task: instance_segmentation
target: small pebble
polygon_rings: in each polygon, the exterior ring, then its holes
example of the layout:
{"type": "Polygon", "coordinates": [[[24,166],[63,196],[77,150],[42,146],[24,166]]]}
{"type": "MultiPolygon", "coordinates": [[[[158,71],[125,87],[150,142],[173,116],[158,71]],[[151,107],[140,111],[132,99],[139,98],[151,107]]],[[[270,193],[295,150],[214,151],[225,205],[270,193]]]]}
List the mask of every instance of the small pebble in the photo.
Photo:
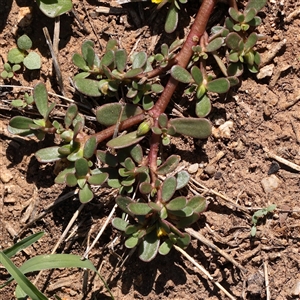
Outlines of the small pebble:
{"type": "Polygon", "coordinates": [[[8,183],[13,177],[12,172],[6,169],[4,169],[3,171],[2,169],[0,176],[0,180],[4,183],[8,183]]]}
{"type": "Polygon", "coordinates": [[[278,162],[274,161],[272,161],[271,165],[268,171],[268,175],[270,175],[278,172],[280,168],[280,164],[279,166],[278,162]]]}
{"type": "Polygon", "coordinates": [[[300,294],[300,281],[299,279],[297,280],[296,281],[292,289],[291,295],[292,294],[294,296],[299,296],[300,294]]]}
{"type": "Polygon", "coordinates": [[[191,165],[188,167],[188,172],[191,174],[193,174],[197,172],[199,167],[198,163],[195,163],[191,165]]]}
{"type": "Polygon", "coordinates": [[[222,173],[220,172],[216,172],[214,176],[214,179],[217,180],[221,179],[222,177],[222,173]]]}
{"type": "Polygon", "coordinates": [[[204,170],[205,173],[211,176],[213,176],[216,172],[216,168],[214,166],[210,165],[208,165],[204,170]]]}
{"type": "Polygon", "coordinates": [[[273,173],[271,176],[263,178],[261,181],[262,186],[265,192],[266,193],[270,193],[277,189],[279,187],[280,183],[281,182],[279,178],[277,178],[273,173]]]}
{"type": "Polygon", "coordinates": [[[263,79],[263,78],[272,76],[274,68],[274,64],[269,64],[271,65],[268,65],[264,67],[262,67],[257,75],[257,79],[263,79]]]}

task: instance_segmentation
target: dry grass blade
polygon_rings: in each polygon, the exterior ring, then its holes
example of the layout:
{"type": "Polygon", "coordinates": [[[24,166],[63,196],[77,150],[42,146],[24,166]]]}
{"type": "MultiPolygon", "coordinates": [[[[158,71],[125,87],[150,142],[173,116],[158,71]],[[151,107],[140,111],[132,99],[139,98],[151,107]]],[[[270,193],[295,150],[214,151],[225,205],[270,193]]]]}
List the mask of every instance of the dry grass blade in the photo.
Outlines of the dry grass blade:
{"type": "Polygon", "coordinates": [[[49,33],[47,27],[44,27],[43,30],[47,44],[49,48],[52,58],[57,78],[62,94],[65,95],[61,71],[60,68],[55,50],[53,47],[49,33]]]}
{"type": "Polygon", "coordinates": [[[181,248],[175,245],[174,244],[174,248],[178,251],[184,256],[195,266],[200,270],[200,272],[207,276],[210,281],[214,284],[231,299],[233,300],[237,299],[227,291],[220,283],[216,282],[209,272],[200,265],[187,253],[181,248]]]}
{"type": "Polygon", "coordinates": [[[108,217],[103,226],[96,237],[91,246],[87,248],[87,249],[82,257],[82,259],[86,259],[88,255],[91,250],[95,245],[100,238],[103,233],[105,229],[109,223],[113,215],[114,214],[117,207],[117,204],[115,204],[110,213],[108,217]]]}
{"type": "Polygon", "coordinates": [[[296,171],[300,172],[300,166],[287,160],[271,152],[270,152],[268,148],[264,148],[264,150],[269,158],[272,158],[285,165],[296,171]]]}

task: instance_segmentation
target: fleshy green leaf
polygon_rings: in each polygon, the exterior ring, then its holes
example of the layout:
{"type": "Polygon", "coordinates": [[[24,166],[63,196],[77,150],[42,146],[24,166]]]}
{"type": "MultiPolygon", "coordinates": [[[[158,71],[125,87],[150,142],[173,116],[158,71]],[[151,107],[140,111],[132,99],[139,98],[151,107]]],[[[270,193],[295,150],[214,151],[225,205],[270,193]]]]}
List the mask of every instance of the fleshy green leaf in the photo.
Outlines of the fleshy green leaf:
{"type": "Polygon", "coordinates": [[[167,239],[167,240],[163,242],[160,246],[158,251],[159,253],[159,254],[163,255],[167,255],[169,253],[173,246],[173,242],[169,239],[167,239]]]}
{"type": "Polygon", "coordinates": [[[73,187],[77,185],[77,176],[76,178],[75,174],[71,173],[67,173],[69,174],[66,174],[65,179],[66,184],[70,187],[73,187]]]}
{"type": "Polygon", "coordinates": [[[203,81],[203,76],[201,71],[197,66],[193,66],[191,69],[191,74],[194,80],[197,85],[201,85],[203,81]]]}
{"type": "Polygon", "coordinates": [[[156,173],[159,175],[165,175],[175,170],[179,163],[180,159],[181,158],[177,155],[170,155],[172,156],[168,157],[166,161],[159,167],[157,169],[156,173]]]}
{"type": "Polygon", "coordinates": [[[139,189],[142,194],[150,194],[152,190],[152,185],[150,183],[146,182],[142,182],[139,186],[139,189]]]}
{"type": "Polygon", "coordinates": [[[8,56],[8,61],[13,64],[18,64],[22,62],[23,62],[25,55],[26,54],[17,48],[12,48],[14,49],[9,50],[8,54],[7,58],[8,56]]]}
{"type": "Polygon", "coordinates": [[[180,82],[184,83],[188,83],[192,82],[192,78],[193,79],[191,75],[187,70],[182,67],[178,65],[176,65],[171,68],[171,74],[173,78],[180,82]]]}
{"type": "Polygon", "coordinates": [[[211,103],[210,99],[207,94],[205,94],[200,98],[202,99],[197,99],[195,110],[196,114],[200,119],[200,117],[204,117],[206,116],[210,113],[211,109],[211,103]]]}
{"type": "Polygon", "coordinates": [[[106,164],[111,167],[116,167],[118,163],[117,157],[106,151],[98,150],[97,152],[97,156],[100,161],[106,164]]]}
{"type": "Polygon", "coordinates": [[[96,137],[92,136],[86,142],[84,146],[83,152],[83,156],[88,159],[92,157],[93,156],[95,151],[97,147],[97,144],[96,137]]]}
{"type": "Polygon", "coordinates": [[[100,65],[103,66],[109,67],[114,61],[114,52],[111,50],[107,50],[103,57],[102,58],[100,65]]]}
{"type": "Polygon", "coordinates": [[[177,190],[178,190],[182,188],[188,184],[190,177],[189,173],[188,172],[183,170],[183,171],[178,172],[175,177],[176,177],[177,181],[176,191],[177,190]]]}
{"type": "Polygon", "coordinates": [[[69,128],[71,125],[74,119],[78,113],[78,110],[77,105],[73,104],[70,104],[70,105],[67,110],[66,113],[64,121],[65,123],[66,128],[69,128]]]}
{"type": "Polygon", "coordinates": [[[126,50],[122,49],[118,49],[115,53],[115,60],[117,69],[119,72],[123,72],[126,66],[127,60],[127,55],[126,50]]]}
{"type": "Polygon", "coordinates": [[[245,51],[252,48],[255,45],[258,40],[258,35],[254,32],[252,32],[247,39],[247,40],[244,45],[245,51]]]}
{"type": "Polygon", "coordinates": [[[177,182],[176,178],[172,176],[173,177],[167,177],[164,181],[161,188],[162,190],[162,200],[165,202],[169,201],[172,197],[174,194],[176,190],[177,182]]]}
{"type": "Polygon", "coordinates": [[[84,94],[85,95],[92,97],[98,97],[102,94],[101,93],[99,89],[99,82],[95,80],[84,78],[76,78],[76,80],[74,80],[74,84],[78,91],[84,94]]]}
{"type": "Polygon", "coordinates": [[[169,202],[167,203],[166,208],[171,211],[174,211],[183,209],[186,205],[187,202],[185,197],[178,197],[176,198],[175,198],[169,202]]]}
{"type": "Polygon", "coordinates": [[[26,104],[23,100],[17,99],[11,101],[11,105],[14,107],[25,107],[26,105],[26,104]]]}
{"type": "Polygon", "coordinates": [[[129,197],[119,196],[116,198],[116,202],[118,205],[122,210],[130,215],[132,215],[131,211],[128,209],[128,205],[132,203],[136,203],[132,201],[129,197]]]}
{"type": "Polygon", "coordinates": [[[128,207],[129,211],[135,215],[146,215],[153,211],[147,203],[140,203],[136,202],[138,203],[132,203],[128,205],[128,207]]]}
{"type": "Polygon", "coordinates": [[[128,134],[124,135],[123,135],[109,141],[106,145],[111,148],[115,149],[119,149],[127,147],[135,144],[142,140],[145,137],[143,136],[137,136],[137,131],[135,131],[128,134]]]}
{"type": "Polygon", "coordinates": [[[42,68],[41,67],[41,59],[38,53],[32,51],[24,58],[23,63],[26,68],[30,70],[34,70],[42,68]]]}
{"type": "Polygon", "coordinates": [[[191,240],[191,238],[189,234],[187,233],[182,234],[184,235],[183,237],[179,237],[177,240],[177,245],[182,248],[186,248],[189,244],[191,240]]]}
{"type": "Polygon", "coordinates": [[[34,122],[32,119],[26,117],[20,116],[15,116],[10,120],[9,125],[14,128],[21,129],[29,129],[29,126],[35,123],[34,122]]]}
{"type": "Polygon", "coordinates": [[[24,34],[18,38],[17,43],[19,49],[24,50],[29,50],[32,46],[32,42],[30,38],[25,34],[24,34]]]}
{"type": "Polygon", "coordinates": [[[208,52],[212,52],[218,50],[222,45],[224,41],[224,38],[222,37],[218,37],[214,39],[206,46],[206,51],[208,52]]]}
{"type": "Polygon", "coordinates": [[[165,31],[168,33],[172,33],[176,29],[178,22],[178,10],[174,4],[173,3],[175,2],[172,2],[172,3],[168,11],[168,12],[165,23],[165,31]]]}
{"type": "Polygon", "coordinates": [[[96,117],[98,122],[103,125],[108,126],[114,125],[119,121],[117,120],[123,121],[131,117],[139,114],[142,113],[142,109],[139,106],[131,104],[127,104],[123,105],[119,103],[108,103],[110,104],[105,104],[99,107],[96,112],[96,117]],[[122,116],[120,117],[121,112],[122,112],[122,116]]]}
{"type": "Polygon", "coordinates": [[[225,93],[229,90],[230,86],[230,85],[229,81],[225,78],[217,78],[217,79],[210,81],[207,83],[206,87],[208,91],[218,93],[225,93]]]}
{"type": "Polygon", "coordinates": [[[60,148],[58,146],[54,146],[52,147],[45,148],[38,150],[35,154],[35,155],[38,161],[43,163],[52,162],[56,161],[64,157],[59,153],[58,149],[60,148]]]}
{"type": "Polygon", "coordinates": [[[185,227],[189,226],[194,223],[199,219],[199,214],[197,213],[193,213],[191,216],[183,218],[180,218],[180,220],[177,224],[177,227],[180,228],[187,228],[185,227]]]}
{"type": "Polygon", "coordinates": [[[267,0],[249,0],[245,8],[246,11],[250,10],[252,8],[256,9],[256,11],[260,11],[265,5],[267,2],[267,0]]]}
{"type": "Polygon", "coordinates": [[[38,110],[41,115],[45,118],[46,118],[48,109],[48,95],[45,84],[43,83],[39,83],[34,87],[33,96],[34,100],[38,110]]]}
{"type": "Polygon", "coordinates": [[[257,13],[257,10],[256,9],[252,7],[253,8],[251,8],[248,10],[246,10],[246,13],[244,22],[247,23],[253,19],[257,13]]]}
{"type": "Polygon", "coordinates": [[[126,238],[125,245],[126,247],[130,249],[134,248],[138,243],[139,240],[138,237],[133,236],[129,237],[127,240],[126,238]]]}
{"type": "Polygon", "coordinates": [[[45,0],[38,0],[36,1],[41,11],[47,16],[51,18],[54,18],[63,14],[71,10],[72,8],[72,1],[70,0],[57,0],[53,1],[45,0]]]}
{"type": "Polygon", "coordinates": [[[138,53],[134,55],[133,59],[132,68],[133,69],[143,68],[147,61],[147,54],[144,52],[138,52],[138,53]]]}
{"type": "Polygon", "coordinates": [[[237,77],[241,75],[243,73],[244,69],[243,64],[239,62],[235,63],[231,63],[228,67],[227,72],[229,76],[237,76],[237,77]]]}
{"type": "Polygon", "coordinates": [[[82,177],[86,176],[89,171],[89,166],[87,160],[84,158],[79,158],[79,159],[75,161],[75,166],[76,174],[78,177],[82,177]]]}
{"type": "Polygon", "coordinates": [[[157,237],[155,229],[145,236],[142,242],[139,247],[139,258],[143,261],[148,262],[155,258],[156,254],[157,254],[160,242],[159,238],[157,237]]]}
{"type": "Polygon", "coordinates": [[[238,50],[239,48],[239,44],[242,40],[241,36],[238,34],[234,32],[232,32],[228,34],[225,40],[226,42],[226,44],[230,49],[234,50],[238,50]]]}
{"type": "Polygon", "coordinates": [[[96,174],[89,177],[88,180],[89,184],[94,185],[101,185],[107,180],[108,176],[108,174],[106,173],[99,173],[101,174],[96,174]]]}
{"type": "Polygon", "coordinates": [[[80,69],[87,72],[88,68],[87,64],[84,58],[79,53],[75,53],[72,57],[72,61],[74,64],[75,65],[80,69]]]}
{"type": "Polygon", "coordinates": [[[176,132],[184,135],[189,136],[200,139],[204,139],[211,135],[211,124],[208,120],[200,118],[178,118],[170,121],[171,125],[175,128],[176,132]]]}
{"type": "Polygon", "coordinates": [[[92,191],[91,190],[89,185],[87,184],[86,183],[82,189],[80,189],[79,194],[79,198],[81,203],[86,203],[92,200],[94,196],[92,191]]]}
{"type": "Polygon", "coordinates": [[[228,13],[229,11],[229,14],[234,21],[239,22],[239,16],[241,15],[235,8],[231,7],[230,6],[228,13]]]}
{"type": "Polygon", "coordinates": [[[143,69],[141,68],[134,68],[136,69],[132,69],[127,72],[126,73],[124,76],[124,78],[133,78],[141,74],[142,72],[143,74],[143,69]]]}
{"type": "Polygon", "coordinates": [[[168,118],[166,114],[164,113],[162,114],[158,117],[158,122],[160,127],[162,128],[166,128],[168,123],[168,118]]]}
{"type": "Polygon", "coordinates": [[[201,213],[206,210],[208,204],[205,198],[201,196],[194,196],[194,197],[190,199],[187,203],[187,207],[188,207],[192,208],[195,213],[201,213]]]}
{"type": "Polygon", "coordinates": [[[133,146],[130,151],[130,154],[132,158],[133,158],[136,163],[140,164],[142,162],[143,158],[143,152],[142,147],[138,144],[134,146],[133,146]]]}
{"type": "Polygon", "coordinates": [[[125,221],[124,219],[116,217],[116,219],[115,217],[112,221],[112,225],[117,229],[121,231],[125,231],[126,228],[128,224],[128,221],[125,221]]]}

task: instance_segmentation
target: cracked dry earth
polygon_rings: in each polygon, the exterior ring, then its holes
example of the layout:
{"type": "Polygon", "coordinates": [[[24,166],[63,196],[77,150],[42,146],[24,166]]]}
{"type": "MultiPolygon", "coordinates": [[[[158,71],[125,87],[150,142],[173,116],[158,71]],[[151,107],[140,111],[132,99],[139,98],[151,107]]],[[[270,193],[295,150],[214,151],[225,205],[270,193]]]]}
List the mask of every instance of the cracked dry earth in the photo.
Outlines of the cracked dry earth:
{"type": "MultiPolygon", "coordinates": [[[[181,164],[192,174],[190,189],[204,194],[211,201],[207,210],[193,227],[244,267],[246,272],[242,271],[215,251],[194,239],[186,251],[209,271],[215,280],[220,283],[237,299],[300,299],[300,206],[299,202],[300,182],[299,171],[300,159],[300,4],[298,0],[270,0],[260,14],[264,22],[258,30],[267,37],[257,45],[263,57],[263,69],[257,76],[248,74],[242,78],[240,87],[231,91],[225,96],[214,100],[213,109],[209,117],[216,130],[208,140],[199,142],[188,138],[174,138],[167,154],[178,154],[181,158],[181,164]],[[276,210],[258,223],[256,237],[250,239],[251,217],[257,209],[266,207],[276,203],[276,210]]],[[[42,27],[47,26],[52,36],[54,21],[43,16],[32,1],[10,1],[0,0],[0,54],[4,62],[8,50],[15,46],[15,36],[26,32],[32,39],[34,47],[42,56],[42,66],[41,71],[21,74],[10,83],[24,88],[0,88],[0,245],[2,250],[12,245],[14,236],[34,217],[71,190],[54,184],[53,164],[39,165],[34,156],[34,152],[52,142],[47,140],[39,143],[35,140],[12,136],[7,130],[8,120],[17,113],[9,107],[8,102],[23,95],[27,87],[31,87],[40,81],[45,82],[49,91],[59,93],[55,77],[52,70],[52,60],[42,32],[42,27]],[[19,24],[22,7],[33,6],[32,17],[24,26],[19,24]]],[[[149,26],[145,24],[150,12],[148,4],[131,3],[121,6],[115,1],[75,1],[74,6],[81,24],[70,13],[61,17],[59,60],[67,96],[75,100],[80,100],[73,90],[68,79],[77,72],[71,61],[72,53],[80,51],[80,45],[86,39],[94,40],[99,54],[109,38],[116,38],[127,51],[144,50],[149,54],[157,50],[162,42],[171,43],[176,36],[183,37],[199,6],[198,1],[191,1],[183,10],[180,26],[172,36],[161,32],[164,9],[149,26]],[[99,6],[114,8],[110,13],[99,13],[99,6]]],[[[91,259],[109,285],[115,299],[227,299],[225,295],[221,292],[186,259],[173,249],[167,257],[158,255],[151,263],[141,262],[135,254],[121,267],[115,268],[120,255],[129,254],[120,242],[112,248],[106,247],[118,233],[109,225],[99,242],[90,255],[91,259]]],[[[70,269],[61,269],[43,273],[37,285],[50,299],[56,294],[65,299],[109,299],[109,295],[99,279],[90,274],[86,283],[84,270],[70,269]]],[[[71,196],[51,210],[41,219],[23,231],[22,238],[41,230],[46,232],[41,240],[14,258],[13,262],[18,266],[34,255],[50,253],[74,213],[80,205],[76,196],[71,196]]],[[[73,236],[62,244],[57,251],[82,255],[85,250],[88,236],[92,242],[114,205],[114,195],[109,189],[98,190],[96,199],[86,205],[77,220],[73,236]]],[[[0,300],[14,299],[14,284],[0,290],[0,300]]],[[[61,104],[56,112],[60,117],[66,104],[53,96],[51,100],[61,104]]],[[[9,277],[0,265],[0,285],[9,277]]],[[[174,96],[174,101],[180,104],[180,92],[174,96]]],[[[29,276],[33,281],[36,273],[29,276]]],[[[92,117],[92,112],[83,112],[92,117]]]]}

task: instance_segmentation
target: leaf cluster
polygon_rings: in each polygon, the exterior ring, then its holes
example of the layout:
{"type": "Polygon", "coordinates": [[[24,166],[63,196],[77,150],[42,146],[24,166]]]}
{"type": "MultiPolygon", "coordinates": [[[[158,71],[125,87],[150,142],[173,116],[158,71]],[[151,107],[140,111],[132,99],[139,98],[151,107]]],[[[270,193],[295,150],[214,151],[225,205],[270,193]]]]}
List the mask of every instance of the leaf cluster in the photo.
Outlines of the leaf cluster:
{"type": "Polygon", "coordinates": [[[252,217],[252,223],[253,225],[251,229],[251,236],[255,236],[256,234],[256,227],[259,220],[260,219],[264,217],[269,213],[274,211],[276,209],[276,205],[274,204],[272,204],[265,208],[263,208],[255,212],[252,217]]]}
{"type": "Polygon", "coordinates": [[[4,63],[4,69],[0,74],[3,79],[12,78],[16,72],[21,69],[21,62],[29,70],[41,69],[41,61],[40,57],[37,53],[33,51],[29,51],[32,47],[32,42],[30,38],[25,34],[17,38],[17,47],[9,50],[7,57],[8,62],[4,63]]]}

